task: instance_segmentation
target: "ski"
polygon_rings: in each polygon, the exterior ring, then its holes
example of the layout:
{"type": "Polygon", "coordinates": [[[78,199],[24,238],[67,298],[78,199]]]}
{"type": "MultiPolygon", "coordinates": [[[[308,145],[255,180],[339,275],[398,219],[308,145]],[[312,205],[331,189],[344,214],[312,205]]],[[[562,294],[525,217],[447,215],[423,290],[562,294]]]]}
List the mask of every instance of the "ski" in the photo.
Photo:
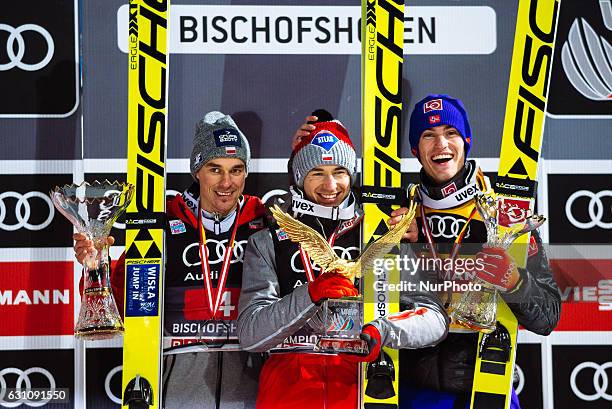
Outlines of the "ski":
{"type": "Polygon", "coordinates": [[[165,198],[168,60],[167,44],[169,0],[130,0],[129,5],[128,127],[127,180],[135,186],[135,195],[126,212],[125,291],[125,331],[123,353],[123,369],[122,386],[124,407],[144,409],[152,406],[161,409],[162,340],[163,332],[164,238],[165,198]]]}
{"type": "MultiPolygon", "coordinates": [[[[400,146],[401,130],[402,96],[403,41],[404,29],[404,0],[362,0],[362,53],[362,147],[363,151],[362,172],[362,186],[372,186],[401,187],[400,146]]],[[[384,275],[364,274],[362,285],[364,300],[364,323],[399,311],[399,294],[396,292],[374,291],[374,282],[378,280],[394,283],[399,282],[399,271],[391,271],[384,275]]],[[[385,398],[378,398],[368,395],[368,365],[363,365],[361,376],[361,392],[362,408],[398,408],[399,355],[397,350],[385,348],[384,351],[393,363],[391,370],[393,382],[392,396],[385,398]]],[[[385,221],[389,216],[380,204],[364,203],[364,218],[362,230],[362,241],[364,245],[384,233],[387,229],[385,221]]]]}
{"type": "MultiPolygon", "coordinates": [[[[534,208],[537,174],[543,131],[550,75],[560,0],[519,0],[505,116],[502,137],[499,168],[494,188],[498,201],[498,221],[500,228],[509,227],[509,223],[521,222],[534,208]],[[499,217],[503,213],[507,217],[499,217]]],[[[499,296],[497,320],[507,330],[511,340],[508,354],[502,359],[496,358],[499,347],[489,343],[489,337],[481,333],[479,337],[476,365],[471,400],[471,409],[498,409],[509,408],[516,354],[518,325],[515,316],[499,296]]],[[[509,251],[519,266],[523,268],[526,264],[530,235],[524,235],[516,241],[509,251]]]]}

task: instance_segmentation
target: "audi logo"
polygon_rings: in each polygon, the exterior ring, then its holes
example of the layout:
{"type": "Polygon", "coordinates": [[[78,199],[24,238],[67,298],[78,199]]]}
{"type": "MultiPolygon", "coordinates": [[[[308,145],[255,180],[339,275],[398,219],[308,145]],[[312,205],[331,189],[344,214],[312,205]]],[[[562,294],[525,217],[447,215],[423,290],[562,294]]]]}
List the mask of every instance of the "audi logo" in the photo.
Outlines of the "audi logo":
{"type": "MultiPolygon", "coordinates": [[[[212,265],[222,263],[225,252],[228,239],[225,239],[220,241],[207,238],[206,242],[209,253],[209,264],[212,265]]],[[[182,257],[185,266],[190,267],[200,265],[201,263],[199,252],[199,243],[196,242],[191,244],[184,249],[182,257]],[[188,254],[191,250],[195,255],[188,258],[188,254]]],[[[229,264],[239,263],[243,262],[245,248],[246,246],[247,240],[236,240],[234,243],[233,256],[229,264]]]]}
{"type": "Polygon", "coordinates": [[[111,381],[114,375],[122,372],[122,365],[119,365],[110,370],[105,379],[104,383],[104,387],[107,397],[113,402],[117,404],[122,405],[121,396],[116,396],[111,389],[111,381]]]}
{"type": "Polygon", "coordinates": [[[607,222],[603,221],[606,214],[612,220],[610,216],[612,213],[612,206],[606,208],[603,203],[602,198],[607,197],[612,197],[612,190],[603,190],[597,193],[586,190],[580,190],[573,193],[567,200],[565,207],[566,218],[576,227],[580,229],[590,229],[594,227],[598,227],[604,229],[612,229],[612,221],[607,222]],[[590,198],[588,205],[588,212],[590,219],[588,222],[582,222],[576,219],[573,213],[573,205],[575,200],[582,197],[590,198]]]}
{"type": "Polygon", "coordinates": [[[50,399],[37,401],[32,401],[25,399],[21,399],[16,401],[6,402],[4,399],[7,388],[14,389],[19,389],[26,392],[26,397],[28,391],[30,391],[32,387],[32,383],[29,376],[33,374],[39,374],[47,378],[49,386],[44,388],[55,392],[56,384],[55,379],[49,371],[41,367],[34,367],[24,370],[12,367],[8,367],[0,370],[0,406],[11,408],[24,404],[31,407],[39,407],[48,403],[50,399]],[[8,374],[13,374],[18,376],[14,386],[7,384],[5,377],[8,374]]]}
{"type": "MultiPolygon", "coordinates": [[[[333,249],[338,256],[343,259],[348,260],[352,260],[356,258],[359,254],[359,248],[354,246],[343,248],[345,247],[333,246],[333,249]]],[[[298,249],[291,258],[291,266],[292,270],[296,273],[304,273],[303,265],[301,259],[300,254],[298,249]]],[[[321,267],[313,264],[313,271],[319,271],[321,267]]]]}
{"type": "Polygon", "coordinates": [[[16,67],[25,71],[36,71],[45,67],[52,59],[54,52],[54,42],[52,37],[46,29],[36,24],[25,24],[15,28],[9,25],[0,23],[0,31],[5,31],[9,33],[6,45],[6,52],[9,59],[9,63],[0,64],[0,71],[6,71],[16,67]],[[47,51],[45,56],[38,62],[33,64],[22,62],[27,48],[22,33],[27,31],[31,31],[39,34],[45,40],[47,51]],[[15,42],[17,45],[17,53],[15,53],[15,42]]]}
{"type": "Polygon", "coordinates": [[[24,194],[12,191],[0,192],[0,229],[8,231],[14,231],[23,228],[33,231],[41,230],[49,226],[53,219],[55,210],[50,198],[45,194],[39,191],[33,191],[24,194]],[[49,210],[47,218],[42,223],[34,224],[30,222],[30,217],[32,213],[30,203],[31,198],[36,198],[42,200],[47,206],[49,210]],[[5,200],[7,198],[12,198],[17,200],[14,212],[17,222],[13,224],[4,223],[8,212],[5,200]]]}
{"type": "Polygon", "coordinates": [[[570,377],[570,383],[572,390],[576,396],[585,401],[594,401],[602,398],[608,401],[612,401],[612,395],[606,393],[609,382],[606,370],[607,369],[612,367],[612,362],[607,362],[601,365],[594,362],[587,361],[576,366],[573,370],[570,377]],[[593,386],[596,392],[590,395],[582,392],[578,387],[576,383],[576,379],[579,373],[586,368],[591,368],[595,370],[593,377],[593,386]]]}
{"type": "MultiPolygon", "coordinates": [[[[435,238],[442,237],[450,239],[458,236],[466,222],[467,221],[450,216],[432,215],[427,217],[427,221],[432,235],[435,238]]],[[[464,238],[468,238],[470,234],[470,226],[468,226],[464,238]]]]}

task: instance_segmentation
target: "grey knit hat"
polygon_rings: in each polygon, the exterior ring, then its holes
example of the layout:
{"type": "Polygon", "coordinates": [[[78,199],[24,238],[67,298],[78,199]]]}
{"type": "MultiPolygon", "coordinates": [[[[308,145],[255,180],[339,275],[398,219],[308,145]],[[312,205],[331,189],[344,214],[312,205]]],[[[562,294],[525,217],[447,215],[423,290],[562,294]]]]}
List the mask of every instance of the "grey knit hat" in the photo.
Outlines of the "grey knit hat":
{"type": "Polygon", "coordinates": [[[230,116],[217,111],[213,111],[206,114],[196,125],[193,148],[190,160],[190,168],[193,178],[197,180],[196,175],[203,165],[211,159],[220,158],[237,158],[242,160],[245,164],[247,173],[249,168],[250,156],[250,147],[247,139],[230,116]]]}
{"type": "Polygon", "coordinates": [[[345,127],[337,120],[314,123],[315,129],[311,131],[309,136],[302,139],[293,152],[292,168],[294,180],[298,187],[303,187],[304,180],[309,171],[318,166],[327,165],[334,165],[344,167],[348,172],[353,182],[356,171],[356,155],[353,144],[345,127]]]}

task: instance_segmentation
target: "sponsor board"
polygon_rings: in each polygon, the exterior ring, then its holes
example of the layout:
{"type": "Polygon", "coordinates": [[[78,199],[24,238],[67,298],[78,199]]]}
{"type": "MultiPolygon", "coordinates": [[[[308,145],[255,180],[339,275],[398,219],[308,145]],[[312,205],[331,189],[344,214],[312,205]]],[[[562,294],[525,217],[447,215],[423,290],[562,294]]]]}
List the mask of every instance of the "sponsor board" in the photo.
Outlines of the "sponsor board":
{"type": "MultiPolygon", "coordinates": [[[[169,47],[171,53],[180,54],[360,54],[361,48],[359,35],[360,11],[359,6],[285,6],[265,5],[265,14],[262,6],[232,5],[173,5],[169,24],[179,29],[170,32],[169,47]]],[[[409,54],[492,54],[497,46],[497,32],[496,13],[492,8],[483,6],[467,7],[406,7],[404,18],[404,53],[409,54]]],[[[120,7],[117,12],[117,45],[122,52],[127,53],[128,5],[120,7]]]]}
{"type": "Polygon", "coordinates": [[[74,353],[72,349],[62,349],[52,350],[48,350],[0,351],[0,383],[2,387],[0,394],[0,407],[17,407],[22,408],[43,406],[50,409],[65,409],[74,408],[75,397],[74,378],[74,353]],[[55,402],[43,399],[27,398],[29,390],[32,397],[32,391],[54,391],[59,392],[60,388],[68,395],[66,401],[60,402],[55,402]],[[9,395],[4,395],[9,389],[21,388],[26,394],[26,399],[22,399],[16,402],[5,402],[9,395]]]}
{"type": "Polygon", "coordinates": [[[66,117],[74,113],[78,105],[79,95],[77,24],[77,1],[50,2],[42,0],[16,3],[3,8],[0,24],[0,82],[2,86],[2,94],[12,96],[0,99],[0,118],[13,118],[66,117]]]}
{"type": "Polygon", "coordinates": [[[608,118],[612,117],[612,67],[611,63],[612,49],[611,45],[612,35],[612,5],[609,0],[583,2],[562,1],[558,29],[558,38],[554,52],[553,71],[551,77],[551,88],[547,113],[554,117],[575,117],[608,118]]]}
{"type": "Polygon", "coordinates": [[[48,192],[55,186],[72,183],[72,175],[60,174],[38,174],[34,175],[0,175],[0,247],[12,248],[17,247],[72,247],[72,226],[62,215],[56,212],[48,192]]]}
{"type": "Polygon", "coordinates": [[[0,336],[72,335],[74,326],[74,297],[73,262],[0,262],[0,314],[3,318],[0,324],[0,336]]]}
{"type": "Polygon", "coordinates": [[[120,407],[121,399],[122,355],[122,348],[88,348],[86,352],[86,365],[85,372],[86,384],[86,407],[100,409],[115,409],[120,407]]]}
{"type": "Polygon", "coordinates": [[[543,400],[541,347],[540,344],[520,343],[517,346],[517,353],[514,378],[513,386],[518,396],[522,407],[534,409],[543,409],[543,400]]]}
{"type": "Polygon", "coordinates": [[[579,175],[567,174],[548,174],[549,239],[551,244],[560,243],[612,243],[612,187],[609,174],[583,174],[579,175]]]}
{"type": "Polygon", "coordinates": [[[551,266],[560,290],[561,298],[563,302],[561,318],[555,331],[612,331],[612,259],[552,259],[551,266]]]}
{"type": "Polygon", "coordinates": [[[553,376],[554,404],[554,409],[570,409],[579,408],[600,409],[609,408],[612,403],[612,382],[608,381],[612,373],[612,345],[591,345],[587,348],[577,345],[552,345],[553,368],[552,375],[553,376]]]}

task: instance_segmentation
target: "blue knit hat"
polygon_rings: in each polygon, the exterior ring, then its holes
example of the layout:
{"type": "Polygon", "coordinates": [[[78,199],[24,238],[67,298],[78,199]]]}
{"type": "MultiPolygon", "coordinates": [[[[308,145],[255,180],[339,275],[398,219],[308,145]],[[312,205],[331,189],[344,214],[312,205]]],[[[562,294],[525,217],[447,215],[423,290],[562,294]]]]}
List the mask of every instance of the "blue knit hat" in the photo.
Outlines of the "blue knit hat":
{"type": "Polygon", "coordinates": [[[465,158],[468,155],[471,145],[472,136],[468,116],[463,104],[460,100],[445,94],[430,94],[416,104],[410,118],[410,122],[409,139],[412,153],[415,157],[419,158],[418,146],[421,135],[425,130],[441,125],[448,125],[457,129],[463,138],[465,145],[465,158]]]}

